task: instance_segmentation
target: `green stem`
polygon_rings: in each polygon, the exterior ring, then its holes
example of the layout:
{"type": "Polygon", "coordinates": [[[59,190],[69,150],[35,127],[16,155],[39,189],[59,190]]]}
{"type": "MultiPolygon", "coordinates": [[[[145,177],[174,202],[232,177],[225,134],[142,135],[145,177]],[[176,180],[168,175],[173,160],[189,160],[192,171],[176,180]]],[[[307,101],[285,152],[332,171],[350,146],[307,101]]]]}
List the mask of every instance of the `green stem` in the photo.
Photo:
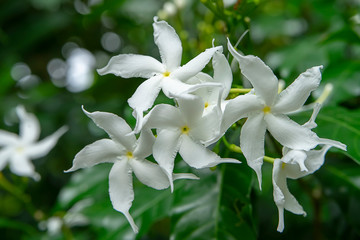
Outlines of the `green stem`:
{"type": "Polygon", "coordinates": [[[266,156],[264,156],[263,160],[266,162],[273,164],[275,159],[275,158],[270,157],[266,156]]]}
{"type": "MultiPolygon", "coordinates": [[[[226,139],[224,136],[222,139],[225,145],[229,150],[237,153],[241,153],[241,154],[243,153],[240,147],[234,144],[230,144],[226,139]]],[[[268,157],[269,156],[264,156],[263,160],[266,162],[273,164],[275,159],[276,158],[268,157]]]]}
{"type": "Polygon", "coordinates": [[[248,93],[252,90],[251,89],[239,88],[231,88],[230,91],[230,93],[234,93],[241,94],[248,93]]]}

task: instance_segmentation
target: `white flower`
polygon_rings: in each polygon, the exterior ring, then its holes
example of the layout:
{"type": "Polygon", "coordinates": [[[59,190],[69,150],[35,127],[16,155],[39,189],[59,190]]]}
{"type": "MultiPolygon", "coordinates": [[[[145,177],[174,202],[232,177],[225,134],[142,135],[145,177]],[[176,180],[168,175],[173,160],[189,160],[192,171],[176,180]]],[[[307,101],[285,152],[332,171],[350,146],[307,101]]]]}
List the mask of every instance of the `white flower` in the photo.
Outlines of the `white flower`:
{"type": "Polygon", "coordinates": [[[3,147],[0,151],[0,171],[9,163],[10,170],[15,174],[21,176],[31,177],[35,180],[40,180],[40,175],[35,172],[33,164],[32,165],[31,160],[45,156],[55,145],[60,137],[67,131],[67,127],[63,126],[54,133],[40,141],[37,141],[40,134],[40,127],[38,119],[33,114],[26,112],[23,106],[17,106],[16,112],[20,121],[20,128],[19,135],[2,130],[0,130],[0,147],[3,147]]]}
{"type": "MultiPolygon", "coordinates": [[[[319,169],[323,165],[326,152],[332,147],[336,147],[343,150],[346,150],[346,145],[334,140],[327,139],[327,144],[323,146],[321,150],[312,150],[308,151],[300,150],[295,150],[284,147],[283,150],[283,158],[279,159],[275,159],[273,167],[273,174],[272,178],[273,186],[273,197],[278,209],[279,221],[277,231],[282,232],[284,228],[284,209],[285,209],[295,214],[301,214],[305,216],[306,214],[302,207],[288,190],[286,182],[287,178],[296,179],[303,177],[312,173],[319,169]]],[[[320,109],[320,104],[315,106],[311,119],[306,123],[303,126],[310,129],[316,127],[315,119],[320,109]]]]}
{"type": "Polygon", "coordinates": [[[91,199],[85,199],[78,202],[71,208],[67,211],[63,217],[57,216],[53,216],[49,218],[46,220],[39,222],[39,226],[40,230],[47,230],[48,234],[52,236],[56,235],[61,233],[61,230],[64,226],[68,228],[79,226],[84,226],[89,224],[89,220],[85,215],[80,212],[87,207],[92,205],[94,201],[91,199]]]}
{"type": "MultiPolygon", "coordinates": [[[[218,83],[219,87],[214,86],[210,87],[205,87],[198,89],[191,93],[192,94],[201,98],[204,102],[204,109],[203,116],[210,114],[214,115],[210,118],[214,118],[218,119],[219,124],[221,124],[224,111],[226,104],[230,101],[226,100],[226,99],[230,91],[233,79],[232,74],[231,68],[226,58],[221,52],[218,51],[213,54],[212,63],[214,71],[214,76],[212,77],[207,74],[201,72],[192,78],[187,81],[187,83],[191,82],[192,84],[209,82],[218,83]]],[[[218,135],[206,142],[208,145],[213,143],[217,141],[223,134],[219,131],[218,135]]]]}
{"type": "Polygon", "coordinates": [[[178,99],[179,108],[165,104],[156,105],[145,118],[144,128],[157,128],[157,136],[153,148],[153,155],[155,159],[163,169],[169,178],[170,183],[172,183],[172,174],[174,166],[174,160],[177,151],[187,164],[197,169],[214,166],[220,163],[241,163],[233,159],[221,159],[218,155],[206,148],[203,144],[218,134],[218,119],[210,115],[203,116],[204,106],[204,102],[198,96],[191,99],[178,99]]]}
{"type": "Polygon", "coordinates": [[[142,128],[143,112],[152,106],[161,89],[162,89],[166,96],[171,97],[176,96],[196,90],[200,87],[214,85],[210,83],[205,84],[190,85],[183,82],[194,76],[201,71],[210,60],[213,55],[216,51],[221,51],[223,47],[214,47],[206,50],[183,66],[180,66],[182,55],[182,48],[180,39],[173,28],[166,21],[158,21],[156,16],[153,23],[154,31],[154,40],[159,49],[162,62],[160,62],[154,58],[149,56],[129,54],[121,54],[111,58],[108,64],[104,68],[97,70],[100,75],[111,73],[124,78],[139,77],[147,79],[139,86],[133,95],[128,101],[130,107],[134,109],[134,115],[137,121],[134,131],[137,132],[142,128]]]}
{"type": "MultiPolygon", "coordinates": [[[[158,165],[145,159],[152,153],[152,149],[154,137],[151,131],[142,131],[138,140],[125,120],[114,114],[105,112],[96,112],[90,113],[83,109],[86,115],[94,121],[97,126],[101,128],[109,135],[111,139],[101,139],[83,148],[75,157],[73,161],[73,166],[65,172],[70,172],[82,168],[90,167],[100,163],[114,163],[109,175],[109,195],[114,209],[124,214],[131,226],[134,232],[138,233],[138,228],[135,224],[133,219],[129,213],[134,197],[132,182],[132,171],[142,183],[157,190],[168,188],[170,184],[167,177],[158,165]]],[[[182,178],[197,179],[193,174],[178,174],[174,176],[174,180],[182,178]]]]}
{"type": "Polygon", "coordinates": [[[247,161],[249,166],[254,169],[257,174],[260,186],[261,188],[261,167],[263,162],[264,152],[264,143],[265,131],[268,130],[277,141],[284,146],[292,149],[308,151],[323,141],[316,134],[309,129],[300,125],[289,118],[286,114],[295,111],[303,106],[312,91],[318,87],[321,79],[321,71],[322,66],[312,67],[302,74],[289,86],[278,95],[278,80],[269,67],[257,57],[251,55],[243,56],[237,52],[228,41],[228,46],[229,50],[238,62],[242,73],[251,83],[255,89],[251,93],[243,95],[229,101],[225,108],[222,126],[222,133],[235,122],[242,118],[248,117],[241,130],[240,141],[240,146],[247,161]]]}

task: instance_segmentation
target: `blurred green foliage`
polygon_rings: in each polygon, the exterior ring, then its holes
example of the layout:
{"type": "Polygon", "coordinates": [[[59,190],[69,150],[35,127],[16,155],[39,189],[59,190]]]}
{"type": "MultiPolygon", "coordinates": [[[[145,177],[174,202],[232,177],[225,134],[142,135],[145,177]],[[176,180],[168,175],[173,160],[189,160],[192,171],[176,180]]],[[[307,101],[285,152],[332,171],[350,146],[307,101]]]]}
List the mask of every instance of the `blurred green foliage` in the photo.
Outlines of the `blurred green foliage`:
{"type": "MultiPolygon", "coordinates": [[[[360,2],[356,0],[239,0],[232,6],[225,9],[221,0],[183,1],[184,5],[173,13],[164,10],[165,1],[149,0],[88,0],[1,0],[0,5],[0,117],[0,128],[17,133],[18,123],[14,109],[20,103],[39,118],[42,129],[41,137],[49,135],[65,123],[70,129],[48,156],[34,161],[35,167],[42,177],[40,182],[13,175],[7,168],[0,174],[0,233],[2,239],[167,239],[247,239],[360,239],[360,108],[360,2]],[[285,212],[285,232],[277,233],[277,210],[272,198],[271,165],[264,164],[263,190],[259,192],[253,173],[239,154],[231,155],[221,143],[215,147],[222,157],[236,157],[244,163],[239,166],[220,166],[215,169],[195,172],[201,177],[201,181],[180,181],[175,184],[175,191],[171,195],[170,190],[158,191],[149,188],[134,180],[135,198],[131,212],[141,231],[137,236],[133,234],[123,215],[112,209],[108,194],[108,179],[109,166],[103,165],[69,174],[62,173],[71,166],[73,157],[83,147],[106,135],[91,122],[80,109],[82,104],[90,111],[106,111],[115,113],[126,119],[132,127],[136,123],[126,102],[143,79],[121,79],[112,75],[99,77],[95,69],[104,66],[110,57],[122,53],[138,53],[159,58],[153,39],[152,20],[157,14],[175,28],[183,43],[183,63],[211,46],[214,38],[216,45],[223,45],[226,55],[226,37],[235,44],[246,29],[250,30],[237,48],[245,53],[260,56],[287,85],[310,66],[323,65],[323,79],[319,90],[314,92],[312,101],[319,96],[326,83],[333,83],[334,90],[317,118],[318,126],[315,130],[319,136],[339,140],[348,145],[348,153],[332,150],[326,155],[326,163],[318,172],[299,181],[288,180],[290,190],[303,206],[308,216],[304,217],[285,212]],[[90,88],[75,92],[66,87],[66,74],[54,81],[49,64],[53,58],[69,65],[69,46],[88,50],[96,61],[89,70],[94,80],[90,88]],[[51,231],[50,219],[61,224],[58,231],[51,231]],[[117,42],[117,47],[108,43],[117,42]]],[[[279,145],[270,141],[267,154],[274,157],[280,157],[279,145]]],[[[239,133],[235,129],[227,132],[227,138],[235,144],[239,133]]],[[[241,85],[241,75],[235,65],[234,70],[234,84],[241,85]]],[[[293,117],[304,123],[312,113],[306,112],[293,117]]],[[[193,171],[178,163],[176,170],[187,172],[193,171]]],[[[169,102],[163,95],[156,102],[169,102]]]]}

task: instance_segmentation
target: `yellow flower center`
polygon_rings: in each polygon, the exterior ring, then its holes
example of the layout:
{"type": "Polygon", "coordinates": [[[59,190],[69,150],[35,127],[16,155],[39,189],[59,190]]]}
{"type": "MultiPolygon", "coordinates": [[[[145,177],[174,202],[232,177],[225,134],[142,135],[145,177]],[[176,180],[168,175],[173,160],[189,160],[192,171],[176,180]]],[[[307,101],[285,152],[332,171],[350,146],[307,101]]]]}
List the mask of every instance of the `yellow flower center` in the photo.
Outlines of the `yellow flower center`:
{"type": "Polygon", "coordinates": [[[24,147],[20,146],[18,147],[16,147],[16,151],[19,153],[22,153],[24,151],[24,147]]]}
{"type": "Polygon", "coordinates": [[[170,73],[169,71],[165,71],[163,74],[164,77],[169,77],[170,73]]]}
{"type": "Polygon", "coordinates": [[[204,106],[206,109],[209,105],[209,103],[207,101],[204,106]]]}
{"type": "Polygon", "coordinates": [[[285,168],[286,164],[287,163],[282,162],[282,166],[281,166],[283,170],[285,168]]]}
{"type": "Polygon", "coordinates": [[[269,106],[265,106],[263,109],[263,112],[266,114],[270,113],[271,109],[269,106]]]}
{"type": "Polygon", "coordinates": [[[182,134],[188,134],[189,130],[190,130],[188,126],[183,126],[181,129],[182,134]]]}
{"type": "Polygon", "coordinates": [[[126,157],[129,159],[133,158],[133,153],[129,151],[126,153],[126,157]]]}

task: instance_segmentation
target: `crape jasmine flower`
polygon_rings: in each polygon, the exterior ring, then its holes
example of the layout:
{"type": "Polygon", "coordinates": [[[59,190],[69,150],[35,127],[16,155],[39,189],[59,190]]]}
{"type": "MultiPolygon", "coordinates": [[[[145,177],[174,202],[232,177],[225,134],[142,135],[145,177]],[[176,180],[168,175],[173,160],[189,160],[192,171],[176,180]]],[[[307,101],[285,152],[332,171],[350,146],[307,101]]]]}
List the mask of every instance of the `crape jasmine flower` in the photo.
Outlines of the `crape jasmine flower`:
{"type": "MultiPolygon", "coordinates": [[[[113,163],[109,176],[109,195],[114,209],[124,214],[131,226],[134,232],[138,233],[138,228],[129,212],[134,196],[132,177],[133,172],[140,181],[144,184],[155,189],[159,190],[168,188],[170,184],[169,179],[158,165],[145,159],[152,153],[152,148],[155,138],[151,131],[142,131],[138,140],[129,125],[120,117],[114,114],[105,112],[94,112],[90,113],[83,109],[86,115],[93,120],[96,125],[104,130],[109,135],[110,139],[101,139],[83,148],[75,157],[73,161],[73,166],[65,172],[75,171],[81,168],[91,167],[100,163],[113,163]]],[[[181,178],[196,179],[198,178],[191,174],[176,174],[171,178],[175,180],[181,178]]]]}
{"type": "Polygon", "coordinates": [[[240,137],[240,146],[249,166],[254,169],[257,175],[260,187],[261,187],[261,167],[263,162],[264,152],[264,141],[266,129],[282,145],[291,149],[308,151],[323,142],[318,136],[308,128],[300,125],[289,118],[287,114],[293,112],[302,107],[312,91],[316,89],[320,83],[322,66],[313,67],[307,70],[303,73],[289,86],[278,94],[278,80],[270,68],[259,58],[251,55],[245,56],[238,53],[233,47],[229,41],[228,46],[230,52],[238,62],[242,74],[251,82],[253,89],[249,94],[239,96],[229,101],[225,108],[222,125],[222,132],[224,132],[234,123],[242,118],[248,118],[242,127],[240,137]]]}
{"type": "Polygon", "coordinates": [[[177,99],[179,107],[175,107],[167,104],[160,104],[154,107],[146,116],[144,122],[144,128],[153,128],[157,129],[157,136],[153,148],[153,155],[155,159],[162,168],[168,177],[171,185],[172,183],[172,174],[174,166],[174,161],[177,151],[185,162],[190,166],[197,169],[214,166],[221,163],[241,163],[237,160],[233,159],[223,159],[215,153],[206,148],[205,143],[218,134],[218,119],[210,114],[203,116],[204,107],[204,103],[201,98],[194,96],[194,99],[177,99]]]}
{"type": "Polygon", "coordinates": [[[142,126],[143,112],[151,108],[161,89],[167,97],[172,98],[179,95],[191,92],[201,87],[215,85],[210,83],[190,85],[185,83],[189,78],[194,76],[202,70],[210,60],[213,55],[216,51],[222,51],[222,47],[214,47],[206,50],[183,66],[180,67],[182,55],[182,47],[180,39],[173,28],[166,21],[158,21],[158,17],[154,17],[154,21],[153,25],[154,31],[154,40],[160,52],[161,62],[153,57],[135,54],[122,54],[112,57],[107,65],[103,69],[98,69],[98,73],[102,75],[111,73],[124,78],[140,77],[147,79],[140,85],[132,96],[128,101],[130,107],[134,110],[133,114],[137,120],[136,126],[134,131],[138,133],[142,126]]]}

